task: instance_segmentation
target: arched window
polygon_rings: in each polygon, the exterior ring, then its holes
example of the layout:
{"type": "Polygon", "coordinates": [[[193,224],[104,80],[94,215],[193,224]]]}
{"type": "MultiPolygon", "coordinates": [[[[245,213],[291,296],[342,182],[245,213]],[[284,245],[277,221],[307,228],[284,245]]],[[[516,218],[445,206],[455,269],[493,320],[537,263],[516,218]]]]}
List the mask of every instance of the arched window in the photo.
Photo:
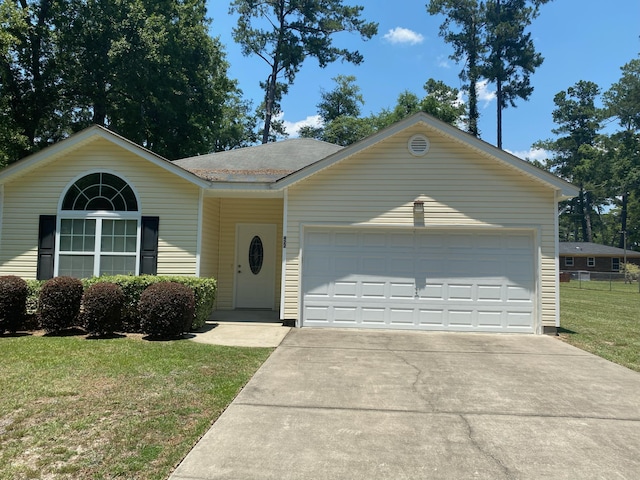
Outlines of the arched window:
{"type": "Polygon", "coordinates": [[[127,274],[137,275],[140,244],[140,215],[136,196],[130,185],[118,176],[103,171],[89,174],[77,180],[67,189],[61,204],[58,244],[57,275],[61,275],[83,278],[102,275],[127,274]]]}
{"type": "Polygon", "coordinates": [[[122,179],[112,174],[100,172],[90,174],[83,177],[76,181],[67,191],[62,204],[62,210],[87,211],[138,211],[138,206],[136,197],[131,187],[122,179]]]}

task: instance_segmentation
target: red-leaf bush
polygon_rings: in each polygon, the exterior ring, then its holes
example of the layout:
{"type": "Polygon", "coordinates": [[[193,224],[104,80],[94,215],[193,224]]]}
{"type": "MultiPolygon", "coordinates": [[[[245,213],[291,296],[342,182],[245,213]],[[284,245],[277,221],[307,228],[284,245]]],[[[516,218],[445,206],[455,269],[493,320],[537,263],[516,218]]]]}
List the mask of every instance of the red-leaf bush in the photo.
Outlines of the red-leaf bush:
{"type": "Polygon", "coordinates": [[[40,323],[43,329],[48,332],[58,332],[75,326],[80,310],[83,292],[83,286],[81,281],[75,278],[62,276],[53,278],[47,281],[42,287],[39,297],[39,313],[40,323]]]}
{"type": "Polygon", "coordinates": [[[82,300],[83,311],[81,316],[83,325],[87,332],[94,335],[109,335],[122,329],[122,312],[125,300],[124,294],[121,288],[116,284],[109,282],[101,282],[92,285],[85,290],[82,300]]]}
{"type": "Polygon", "coordinates": [[[0,276],[0,333],[7,331],[14,333],[24,327],[26,314],[26,304],[28,293],[28,285],[26,281],[16,276],[11,275],[7,276],[0,276]]]}
{"type": "Polygon", "coordinates": [[[152,337],[171,338],[179,337],[185,332],[189,331],[194,318],[195,308],[194,293],[188,286],[173,282],[162,282],[151,285],[144,290],[140,297],[138,308],[140,313],[141,327],[142,331],[152,337]]]}

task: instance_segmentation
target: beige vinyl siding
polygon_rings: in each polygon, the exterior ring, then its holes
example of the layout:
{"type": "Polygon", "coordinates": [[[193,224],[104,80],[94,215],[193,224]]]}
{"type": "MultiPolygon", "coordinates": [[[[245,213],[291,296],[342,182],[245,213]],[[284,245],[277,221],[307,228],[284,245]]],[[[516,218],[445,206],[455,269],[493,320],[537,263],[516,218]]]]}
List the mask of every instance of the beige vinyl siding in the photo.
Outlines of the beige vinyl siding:
{"type": "Polygon", "coordinates": [[[220,208],[221,200],[218,198],[206,198],[205,196],[203,207],[202,231],[201,264],[200,276],[205,277],[210,277],[217,278],[219,265],[218,258],[220,230],[220,208]]]}
{"type": "Polygon", "coordinates": [[[199,192],[198,187],[102,138],[98,138],[38,169],[5,185],[4,225],[0,263],[0,274],[12,273],[27,278],[36,278],[38,227],[39,214],[56,215],[60,199],[71,182],[89,171],[109,171],[127,180],[138,196],[142,216],[160,216],[158,274],[195,275],[199,192]]]}
{"type": "Polygon", "coordinates": [[[276,269],[274,305],[279,306],[282,250],[282,234],[283,200],[258,198],[254,199],[241,199],[221,198],[220,203],[220,227],[217,308],[223,310],[234,308],[234,296],[236,241],[236,224],[277,224],[276,245],[276,269]]]}
{"type": "Polygon", "coordinates": [[[424,228],[500,227],[529,229],[540,244],[541,292],[543,325],[555,326],[555,285],[554,192],[511,167],[505,166],[467,147],[457,144],[437,133],[417,126],[390,138],[294,185],[289,188],[285,301],[285,318],[294,319],[299,317],[299,255],[302,224],[349,225],[414,226],[413,201],[418,200],[424,201],[424,228]],[[425,133],[431,141],[431,149],[425,157],[414,157],[407,150],[407,140],[416,133],[425,133]]]}

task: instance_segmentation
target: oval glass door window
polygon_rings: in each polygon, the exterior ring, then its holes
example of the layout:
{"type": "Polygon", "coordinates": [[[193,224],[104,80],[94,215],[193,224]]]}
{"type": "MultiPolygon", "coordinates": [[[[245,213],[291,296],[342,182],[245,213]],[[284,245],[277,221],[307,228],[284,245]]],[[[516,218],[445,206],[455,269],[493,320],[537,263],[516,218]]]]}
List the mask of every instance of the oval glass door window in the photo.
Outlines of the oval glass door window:
{"type": "Polygon", "coordinates": [[[249,265],[251,270],[253,274],[257,275],[260,271],[262,267],[263,263],[263,253],[264,255],[263,242],[259,236],[254,236],[250,243],[249,250],[249,265]]]}

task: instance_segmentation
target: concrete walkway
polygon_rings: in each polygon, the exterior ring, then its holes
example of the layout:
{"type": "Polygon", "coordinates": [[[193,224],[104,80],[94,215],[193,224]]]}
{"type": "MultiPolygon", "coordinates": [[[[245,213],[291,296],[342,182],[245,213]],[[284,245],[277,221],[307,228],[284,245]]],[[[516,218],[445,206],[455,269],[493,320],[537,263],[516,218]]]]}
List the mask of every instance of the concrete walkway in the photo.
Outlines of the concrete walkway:
{"type": "Polygon", "coordinates": [[[234,401],[171,476],[171,480],[252,479],[620,479],[640,479],[640,375],[547,336],[380,332],[321,329],[293,329],[234,401]]]}
{"type": "Polygon", "coordinates": [[[185,336],[191,340],[202,343],[230,346],[253,347],[265,347],[276,348],[290,331],[290,327],[284,327],[278,317],[278,312],[259,310],[235,310],[233,311],[215,311],[211,318],[199,332],[193,332],[185,336]]]}

